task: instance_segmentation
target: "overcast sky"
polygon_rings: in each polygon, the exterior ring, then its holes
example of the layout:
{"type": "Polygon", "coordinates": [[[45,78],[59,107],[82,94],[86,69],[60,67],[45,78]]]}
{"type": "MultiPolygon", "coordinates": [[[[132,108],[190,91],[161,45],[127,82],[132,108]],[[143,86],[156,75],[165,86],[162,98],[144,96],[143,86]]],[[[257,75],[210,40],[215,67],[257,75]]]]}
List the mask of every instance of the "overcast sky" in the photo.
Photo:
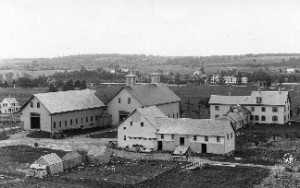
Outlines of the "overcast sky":
{"type": "Polygon", "coordinates": [[[76,54],[99,53],[145,54],[162,55],[224,55],[254,53],[300,53],[300,0],[294,0],[181,0],[73,0],[0,0],[0,57],[4,58],[15,57],[52,57],[76,54]]]}

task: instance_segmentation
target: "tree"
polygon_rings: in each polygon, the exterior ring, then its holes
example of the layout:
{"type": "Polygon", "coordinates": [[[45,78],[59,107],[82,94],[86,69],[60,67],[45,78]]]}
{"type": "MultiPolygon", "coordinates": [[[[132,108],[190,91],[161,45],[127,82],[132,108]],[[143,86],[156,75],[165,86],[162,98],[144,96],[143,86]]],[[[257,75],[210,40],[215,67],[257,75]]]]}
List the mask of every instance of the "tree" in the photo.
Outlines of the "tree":
{"type": "Polygon", "coordinates": [[[82,89],[86,89],[86,87],[87,89],[86,82],[84,79],[81,83],[80,87],[81,91],[82,89]]]}
{"type": "Polygon", "coordinates": [[[74,87],[76,88],[80,88],[81,86],[81,81],[79,80],[75,80],[74,87]]]}
{"type": "Polygon", "coordinates": [[[72,79],[69,80],[69,82],[68,80],[66,84],[69,89],[70,90],[74,90],[75,88],[74,89],[74,84],[72,79]]]}
{"type": "Polygon", "coordinates": [[[177,73],[175,77],[175,82],[178,86],[179,85],[181,80],[180,81],[181,74],[179,73],[177,73]]]}
{"type": "Polygon", "coordinates": [[[5,74],[6,81],[9,83],[11,83],[11,82],[13,79],[14,73],[13,72],[9,72],[5,74]]]}
{"type": "Polygon", "coordinates": [[[58,91],[56,87],[52,84],[49,84],[48,88],[48,92],[57,92],[58,91]]]}
{"type": "Polygon", "coordinates": [[[241,85],[242,83],[242,74],[239,72],[236,77],[237,79],[236,83],[237,85],[241,85]]]}

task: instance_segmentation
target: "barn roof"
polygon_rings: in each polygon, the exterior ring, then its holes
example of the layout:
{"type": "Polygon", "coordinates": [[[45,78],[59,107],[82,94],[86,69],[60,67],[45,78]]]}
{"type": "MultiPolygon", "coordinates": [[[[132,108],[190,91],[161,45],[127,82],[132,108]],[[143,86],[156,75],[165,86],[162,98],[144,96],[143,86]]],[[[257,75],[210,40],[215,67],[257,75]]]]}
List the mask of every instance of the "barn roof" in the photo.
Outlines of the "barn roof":
{"type": "Polygon", "coordinates": [[[229,96],[213,95],[212,94],[208,104],[221,104],[234,105],[238,104],[243,105],[258,105],[257,101],[257,97],[261,97],[261,103],[258,104],[261,105],[285,105],[289,97],[289,92],[287,91],[280,91],[282,92],[276,91],[252,91],[251,96],[229,96]]]}
{"type": "Polygon", "coordinates": [[[64,91],[54,92],[44,93],[34,94],[33,97],[20,109],[22,110],[34,97],[38,99],[45,107],[50,113],[51,114],[61,113],[66,112],[73,111],[90,109],[105,106],[103,102],[97,98],[91,90],[87,89],[85,90],[76,90],[64,91]]]}
{"type": "Polygon", "coordinates": [[[168,118],[156,118],[156,121],[159,126],[159,131],[156,133],[161,134],[172,134],[191,135],[195,135],[216,136],[224,136],[228,131],[229,130],[233,130],[231,123],[227,118],[213,119],[198,119],[182,118],[178,119],[168,118]]]}
{"type": "Polygon", "coordinates": [[[39,158],[39,159],[34,162],[34,164],[44,165],[48,166],[49,165],[60,163],[62,162],[62,160],[56,153],[52,153],[50,154],[44,155],[39,158]]]}
{"type": "Polygon", "coordinates": [[[137,111],[149,121],[153,126],[157,128],[157,127],[156,123],[155,118],[162,117],[166,118],[167,116],[162,112],[155,106],[150,106],[148,107],[142,108],[138,108],[137,111]]]}
{"type": "Polygon", "coordinates": [[[144,106],[148,106],[164,104],[168,103],[177,102],[181,100],[177,95],[166,86],[162,84],[158,83],[153,84],[139,85],[127,86],[123,87],[114,97],[117,95],[124,89],[129,92],[132,96],[144,106]]]}
{"type": "Polygon", "coordinates": [[[69,152],[65,154],[62,158],[64,161],[67,160],[71,160],[82,156],[77,152],[75,151],[71,151],[73,152],[69,152]]]}

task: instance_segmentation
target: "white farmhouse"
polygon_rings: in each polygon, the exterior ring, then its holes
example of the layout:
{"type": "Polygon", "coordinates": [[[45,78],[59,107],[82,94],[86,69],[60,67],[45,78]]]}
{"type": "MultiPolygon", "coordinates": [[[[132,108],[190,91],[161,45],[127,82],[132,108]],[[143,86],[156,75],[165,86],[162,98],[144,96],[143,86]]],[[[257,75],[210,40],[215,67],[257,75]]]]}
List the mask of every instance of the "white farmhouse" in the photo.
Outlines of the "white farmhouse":
{"type": "Polygon", "coordinates": [[[151,83],[144,85],[136,85],[136,76],[132,74],[126,75],[127,82],[125,87],[121,88],[121,90],[113,97],[110,100],[107,104],[108,108],[108,113],[112,115],[112,125],[115,125],[127,117],[133,111],[138,108],[155,105],[167,116],[173,118],[178,118],[180,115],[180,98],[172,91],[166,86],[160,83],[160,74],[151,74],[151,83]]]}
{"type": "Polygon", "coordinates": [[[236,84],[237,80],[238,79],[234,76],[224,76],[223,79],[224,79],[224,83],[227,84],[236,84]]]}
{"type": "Polygon", "coordinates": [[[109,126],[110,117],[104,114],[106,106],[97,98],[91,90],[73,90],[71,91],[65,91],[45,93],[34,94],[26,103],[21,109],[21,120],[24,124],[24,129],[29,130],[40,130],[48,132],[53,132],[60,131],[68,129],[89,128],[100,126],[109,126]]]}
{"type": "Polygon", "coordinates": [[[122,147],[123,148],[127,147],[131,148],[134,144],[142,145],[147,148],[152,148],[156,150],[157,149],[156,132],[158,128],[158,127],[155,121],[155,118],[166,118],[167,116],[162,113],[156,106],[152,106],[148,107],[135,109],[118,127],[118,146],[122,147]]]}
{"type": "Polygon", "coordinates": [[[252,91],[251,96],[226,96],[212,95],[209,102],[210,106],[210,115],[211,119],[220,117],[225,116],[231,108],[231,107],[236,105],[240,105],[247,109],[251,114],[249,117],[249,123],[274,124],[284,124],[290,121],[290,114],[291,102],[290,97],[288,91],[262,91],[252,91]]]}
{"type": "Polygon", "coordinates": [[[20,107],[20,106],[18,102],[15,98],[9,96],[8,98],[4,98],[0,104],[1,113],[4,114],[14,113],[19,111],[20,107]]]}

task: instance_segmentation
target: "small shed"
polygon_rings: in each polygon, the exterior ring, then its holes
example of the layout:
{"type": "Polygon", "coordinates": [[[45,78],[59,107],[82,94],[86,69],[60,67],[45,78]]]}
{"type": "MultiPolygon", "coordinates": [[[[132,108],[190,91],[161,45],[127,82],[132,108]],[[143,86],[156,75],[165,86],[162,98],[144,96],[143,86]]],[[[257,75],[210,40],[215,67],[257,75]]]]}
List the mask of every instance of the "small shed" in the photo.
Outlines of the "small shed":
{"type": "Polygon", "coordinates": [[[91,163],[106,163],[110,162],[112,154],[111,150],[110,152],[107,146],[103,146],[97,147],[98,146],[93,146],[91,147],[90,147],[87,154],[88,162],[91,163]]]}
{"type": "Polygon", "coordinates": [[[53,175],[63,171],[63,162],[61,158],[55,153],[50,153],[52,154],[49,154],[42,156],[32,164],[31,164],[30,168],[35,170],[34,171],[35,177],[44,177],[48,175],[53,175]]]}
{"type": "Polygon", "coordinates": [[[85,157],[84,155],[80,155],[78,152],[72,151],[73,152],[69,152],[62,157],[64,170],[70,169],[75,167],[85,162],[85,157]]]}

